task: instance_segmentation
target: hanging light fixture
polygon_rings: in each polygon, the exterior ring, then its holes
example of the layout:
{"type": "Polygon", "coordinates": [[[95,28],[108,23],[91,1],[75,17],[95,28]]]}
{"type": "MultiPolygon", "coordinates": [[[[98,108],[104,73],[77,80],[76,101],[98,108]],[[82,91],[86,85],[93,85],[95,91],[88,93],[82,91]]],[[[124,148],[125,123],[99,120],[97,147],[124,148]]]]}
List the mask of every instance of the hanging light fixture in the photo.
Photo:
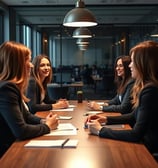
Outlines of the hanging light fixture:
{"type": "Polygon", "coordinates": [[[87,44],[81,44],[77,46],[80,48],[78,49],[83,50],[87,50],[88,46],[87,44]]]}
{"type": "Polygon", "coordinates": [[[89,43],[88,39],[84,38],[79,38],[78,40],[77,38],[76,44],[80,45],[84,44],[82,45],[88,45],[89,43]]]}
{"type": "Polygon", "coordinates": [[[83,27],[79,27],[81,28],[77,28],[73,33],[73,38],[91,38],[92,36],[92,35],[91,31],[87,28],[83,27]]]}
{"type": "Polygon", "coordinates": [[[78,0],[76,3],[76,8],[73,9],[67,13],[64,19],[63,24],[64,26],[73,27],[85,27],[96,26],[97,24],[96,20],[92,13],[92,12],[85,8],[85,4],[84,4],[83,0],[78,0]]]}

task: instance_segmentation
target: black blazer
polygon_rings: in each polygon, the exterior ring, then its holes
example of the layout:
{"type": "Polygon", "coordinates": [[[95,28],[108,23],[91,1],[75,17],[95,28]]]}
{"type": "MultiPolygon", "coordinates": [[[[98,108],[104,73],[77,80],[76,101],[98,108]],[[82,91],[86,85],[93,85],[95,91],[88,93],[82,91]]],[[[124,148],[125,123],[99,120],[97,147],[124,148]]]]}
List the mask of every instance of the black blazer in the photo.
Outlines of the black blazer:
{"type": "Polygon", "coordinates": [[[37,83],[33,77],[31,77],[29,81],[29,82],[26,95],[27,95],[27,97],[31,100],[28,103],[29,108],[32,114],[33,112],[33,114],[36,113],[38,111],[44,111],[51,110],[52,108],[52,104],[56,103],[56,100],[51,100],[49,97],[47,89],[46,92],[44,100],[43,99],[44,104],[42,104],[41,99],[41,92],[39,87],[37,83]]]}
{"type": "Polygon", "coordinates": [[[158,87],[152,86],[148,86],[141,91],[139,98],[139,104],[138,108],[137,108],[130,113],[115,117],[108,117],[108,123],[106,124],[125,124],[125,123],[129,124],[134,123],[132,129],[130,130],[114,130],[108,129],[104,127],[100,130],[99,136],[102,137],[114,139],[127,141],[132,142],[143,142],[152,154],[153,153],[157,153],[158,151],[158,87]]]}
{"type": "Polygon", "coordinates": [[[107,103],[109,103],[109,106],[103,106],[103,111],[106,112],[119,112],[123,114],[125,114],[131,112],[132,108],[131,99],[131,90],[133,86],[134,82],[134,80],[132,79],[128,82],[127,86],[126,86],[124,91],[121,96],[121,100],[120,102],[119,95],[117,95],[107,103]]]}
{"type": "Polygon", "coordinates": [[[40,124],[40,120],[42,119],[32,114],[28,111],[24,105],[20,92],[18,88],[14,83],[8,82],[0,81],[0,154],[2,154],[16,139],[20,139],[21,140],[36,137],[50,132],[50,130],[48,126],[44,124],[40,124]]]}

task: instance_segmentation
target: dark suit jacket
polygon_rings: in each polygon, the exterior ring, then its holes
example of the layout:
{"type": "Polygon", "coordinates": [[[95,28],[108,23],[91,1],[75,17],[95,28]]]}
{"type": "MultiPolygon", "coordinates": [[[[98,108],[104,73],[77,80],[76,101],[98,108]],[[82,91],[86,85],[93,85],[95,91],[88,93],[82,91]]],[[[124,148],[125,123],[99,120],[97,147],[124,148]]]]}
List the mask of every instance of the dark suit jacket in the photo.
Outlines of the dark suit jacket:
{"type": "Polygon", "coordinates": [[[129,81],[124,91],[121,96],[121,102],[119,99],[119,95],[116,95],[113,99],[108,102],[109,104],[109,106],[103,106],[103,111],[106,112],[119,112],[123,114],[131,112],[132,108],[131,99],[131,90],[133,86],[134,82],[133,78],[132,80],[129,81]]]}
{"type": "Polygon", "coordinates": [[[113,117],[108,117],[108,123],[106,124],[117,124],[134,123],[134,124],[131,130],[114,130],[108,129],[104,127],[100,130],[99,136],[102,137],[114,139],[127,141],[132,142],[143,142],[152,154],[158,152],[158,87],[152,86],[148,86],[141,91],[139,98],[139,106],[132,112],[121,116],[113,117]]]}
{"type": "Polygon", "coordinates": [[[32,114],[33,112],[33,114],[36,113],[38,111],[47,111],[52,109],[52,104],[56,103],[56,100],[51,100],[49,97],[47,90],[46,91],[45,97],[43,101],[46,104],[42,104],[41,99],[41,92],[39,87],[37,83],[33,77],[31,77],[29,81],[28,87],[27,90],[27,95],[26,93],[27,97],[31,100],[28,103],[29,108],[32,114]]]}
{"type": "Polygon", "coordinates": [[[16,85],[10,82],[6,82],[0,81],[0,154],[2,154],[12,143],[14,141],[17,139],[23,140],[24,139],[31,138],[45,134],[50,132],[50,130],[48,126],[44,124],[40,124],[40,120],[42,119],[30,113],[25,107],[19,90],[16,85]]]}

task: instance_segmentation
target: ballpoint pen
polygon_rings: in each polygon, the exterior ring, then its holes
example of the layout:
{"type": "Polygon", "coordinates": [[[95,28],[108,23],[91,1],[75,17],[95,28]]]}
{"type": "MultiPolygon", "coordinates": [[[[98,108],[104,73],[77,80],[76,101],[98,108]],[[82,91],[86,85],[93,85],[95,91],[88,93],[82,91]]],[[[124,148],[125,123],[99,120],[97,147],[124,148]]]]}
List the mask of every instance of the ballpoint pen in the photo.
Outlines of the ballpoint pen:
{"type": "Polygon", "coordinates": [[[68,138],[62,143],[61,147],[63,148],[65,144],[69,141],[69,138],[68,138]]]}

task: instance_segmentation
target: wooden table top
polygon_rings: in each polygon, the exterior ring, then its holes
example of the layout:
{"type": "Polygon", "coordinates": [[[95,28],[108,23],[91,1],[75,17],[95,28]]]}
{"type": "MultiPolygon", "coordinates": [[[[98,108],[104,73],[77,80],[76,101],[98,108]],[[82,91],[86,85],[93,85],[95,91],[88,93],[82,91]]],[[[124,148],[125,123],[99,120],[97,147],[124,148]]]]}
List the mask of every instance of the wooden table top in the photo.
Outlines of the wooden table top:
{"type": "MultiPolygon", "coordinates": [[[[157,163],[152,156],[148,151],[144,145],[140,144],[114,140],[102,138],[89,134],[88,130],[83,128],[83,123],[85,119],[84,113],[88,110],[86,106],[86,100],[82,103],[77,103],[77,101],[70,101],[70,104],[76,105],[74,111],[64,112],[55,112],[60,115],[72,116],[72,120],[63,120],[60,122],[67,122],[71,123],[78,128],[77,135],[65,136],[42,136],[33,139],[39,140],[44,139],[49,140],[70,138],[71,139],[78,139],[79,141],[77,148],[25,148],[24,146],[29,140],[22,141],[13,143],[13,144],[0,161],[0,167],[5,168],[58,168],[158,168],[158,164],[157,163]]],[[[49,113],[47,112],[38,112],[37,115],[44,117],[49,113]]],[[[108,115],[120,115],[117,113],[105,113],[108,115]]],[[[125,129],[129,129],[128,125],[125,129]]]]}

